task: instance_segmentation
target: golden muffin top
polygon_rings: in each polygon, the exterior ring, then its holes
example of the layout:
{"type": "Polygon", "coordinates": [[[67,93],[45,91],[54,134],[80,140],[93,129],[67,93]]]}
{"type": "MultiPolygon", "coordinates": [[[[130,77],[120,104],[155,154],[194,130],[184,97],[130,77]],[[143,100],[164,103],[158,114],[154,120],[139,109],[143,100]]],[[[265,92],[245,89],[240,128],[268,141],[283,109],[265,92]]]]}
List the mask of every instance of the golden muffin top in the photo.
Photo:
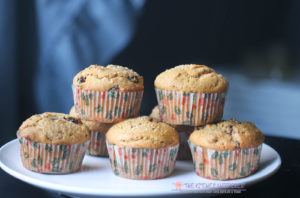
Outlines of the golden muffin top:
{"type": "Polygon", "coordinates": [[[106,135],[106,139],[109,143],[114,144],[119,146],[123,146],[131,148],[146,148],[150,149],[155,148],[160,148],[170,146],[174,146],[179,144],[179,137],[176,130],[174,128],[167,124],[154,119],[147,116],[142,116],[140,117],[134,118],[123,121],[116,124],[109,129],[106,135]]]}
{"type": "Polygon", "coordinates": [[[216,93],[225,92],[228,90],[229,84],[227,80],[220,74],[217,74],[213,69],[203,65],[190,64],[188,65],[180,65],[173,68],[167,70],[159,74],[156,78],[154,84],[156,88],[165,90],[180,91],[188,92],[205,93],[216,93]]]}
{"type": "Polygon", "coordinates": [[[23,122],[18,131],[18,134],[22,137],[35,142],[51,144],[76,144],[88,141],[90,139],[89,128],[78,119],[72,116],[66,114],[58,113],[46,112],[41,114],[37,114],[32,116],[23,122]]]}
{"type": "Polygon", "coordinates": [[[107,91],[111,90],[120,91],[138,91],[144,89],[143,81],[143,77],[134,71],[126,67],[114,65],[109,65],[105,67],[96,65],[91,65],[78,73],[73,80],[73,86],[81,89],[99,91],[107,91]]]}
{"type": "Polygon", "coordinates": [[[249,148],[256,147],[263,143],[264,139],[264,136],[260,130],[251,122],[240,122],[236,120],[228,120],[226,121],[222,121],[216,124],[208,124],[202,127],[197,127],[195,131],[191,135],[189,139],[191,142],[199,146],[212,149],[219,150],[226,150],[245,149],[249,148]]]}

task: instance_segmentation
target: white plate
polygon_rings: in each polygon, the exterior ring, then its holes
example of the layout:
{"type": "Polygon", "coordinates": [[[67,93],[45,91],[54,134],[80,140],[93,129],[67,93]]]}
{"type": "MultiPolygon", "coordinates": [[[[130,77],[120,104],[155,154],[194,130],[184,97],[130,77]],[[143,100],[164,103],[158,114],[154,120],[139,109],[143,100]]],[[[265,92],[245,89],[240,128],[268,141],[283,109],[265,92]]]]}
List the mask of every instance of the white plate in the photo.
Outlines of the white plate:
{"type": "Polygon", "coordinates": [[[156,180],[134,180],[122,178],[114,175],[110,167],[108,158],[102,158],[87,156],[84,159],[81,171],[76,173],[64,175],[51,175],[41,174],[27,170],[22,165],[19,153],[19,144],[17,140],[12,140],[0,148],[0,167],[9,174],[23,181],[41,188],[68,194],[83,196],[144,196],[167,195],[173,195],[185,192],[193,193],[225,187],[237,188],[238,187],[252,184],[267,178],[276,172],[280,166],[281,162],[280,156],[274,149],[263,143],[261,158],[259,168],[255,174],[245,178],[227,181],[221,181],[209,180],[198,177],[193,170],[193,165],[191,161],[177,161],[174,172],[170,177],[156,180]],[[180,190],[176,190],[174,183],[179,181],[183,184],[180,190]]]}

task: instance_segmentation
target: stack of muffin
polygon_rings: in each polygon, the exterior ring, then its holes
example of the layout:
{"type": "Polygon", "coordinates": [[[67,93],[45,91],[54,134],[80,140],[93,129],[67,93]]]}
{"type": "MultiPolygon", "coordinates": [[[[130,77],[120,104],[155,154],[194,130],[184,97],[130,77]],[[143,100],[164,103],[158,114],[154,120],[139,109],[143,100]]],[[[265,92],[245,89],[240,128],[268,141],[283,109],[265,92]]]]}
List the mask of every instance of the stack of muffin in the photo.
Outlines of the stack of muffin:
{"type": "Polygon", "coordinates": [[[46,113],[32,116],[22,124],[17,133],[21,146],[21,155],[24,166],[29,169],[43,173],[69,173],[79,170],[86,150],[88,154],[98,156],[109,156],[112,170],[116,175],[133,179],[157,179],[169,176],[174,170],[176,159],[193,159],[194,167],[196,174],[209,179],[228,180],[248,176],[257,169],[263,140],[263,136],[253,123],[234,120],[221,121],[223,113],[225,99],[228,88],[228,83],[226,79],[209,67],[201,65],[181,65],[165,71],[158,75],[154,83],[158,101],[158,106],[154,108],[150,116],[144,116],[138,117],[143,93],[143,77],[132,70],[125,67],[110,65],[105,67],[93,65],[76,74],[74,78],[72,87],[74,100],[74,106],[68,115],[56,113],[46,113]]]}
{"type": "Polygon", "coordinates": [[[98,156],[107,157],[108,155],[105,135],[108,130],[113,124],[131,117],[135,117],[139,115],[143,92],[143,77],[132,70],[121,66],[109,65],[106,67],[96,65],[92,65],[78,73],[74,78],[72,87],[74,100],[74,105],[69,114],[78,118],[89,127],[91,135],[91,141],[88,148],[88,154],[98,156]]]}
{"type": "Polygon", "coordinates": [[[197,175],[210,179],[226,180],[244,177],[254,172],[257,168],[260,156],[261,146],[264,138],[261,132],[257,129],[253,123],[247,122],[240,123],[236,120],[221,121],[223,114],[225,99],[229,85],[226,79],[221,75],[216,73],[215,70],[203,65],[195,65],[181,65],[165,71],[157,76],[154,83],[157,96],[158,104],[153,110],[150,116],[170,124],[176,128],[180,136],[180,147],[178,155],[179,159],[188,159],[192,156],[194,163],[194,168],[197,175]]]}
{"type": "Polygon", "coordinates": [[[178,132],[180,137],[180,147],[177,159],[182,160],[190,160],[192,158],[187,141],[195,126],[202,126],[206,124],[218,122],[222,119],[225,98],[228,88],[228,82],[222,75],[218,74],[212,69],[203,65],[181,65],[165,71],[158,75],[154,82],[158,103],[159,105],[154,108],[150,116],[172,125],[178,132]]]}
{"type": "Polygon", "coordinates": [[[109,65],[105,67],[96,65],[92,65],[77,74],[74,78],[72,87],[73,91],[74,105],[70,111],[70,115],[58,113],[46,113],[34,115],[28,119],[22,124],[17,133],[21,146],[21,158],[24,166],[28,169],[42,173],[55,174],[62,174],[74,172],[80,170],[85,153],[95,156],[108,157],[105,134],[113,124],[129,118],[138,116],[141,104],[143,92],[143,77],[132,70],[121,66],[109,65]]]}

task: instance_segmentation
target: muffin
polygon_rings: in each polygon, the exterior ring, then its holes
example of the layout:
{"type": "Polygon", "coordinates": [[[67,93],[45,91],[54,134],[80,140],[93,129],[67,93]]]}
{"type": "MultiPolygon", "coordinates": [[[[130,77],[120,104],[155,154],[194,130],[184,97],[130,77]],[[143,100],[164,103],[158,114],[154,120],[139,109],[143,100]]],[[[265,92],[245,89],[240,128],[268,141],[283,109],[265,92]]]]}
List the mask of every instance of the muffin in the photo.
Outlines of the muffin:
{"type": "Polygon", "coordinates": [[[226,79],[222,75],[218,74],[212,69],[206,66],[193,64],[189,65],[181,65],[167,70],[159,74],[156,78],[154,83],[160,111],[161,115],[162,121],[172,124],[181,125],[199,126],[220,121],[222,119],[224,106],[225,98],[229,85],[226,79]]]}
{"type": "MultiPolygon", "coordinates": [[[[177,156],[177,160],[191,160],[192,158],[189,146],[187,141],[190,135],[194,130],[194,127],[192,126],[180,125],[170,125],[178,132],[180,143],[179,148],[177,156]]],[[[161,121],[161,119],[159,113],[159,107],[157,106],[156,105],[153,109],[151,115],[150,113],[150,117],[151,117],[160,121],[161,121]]]]}
{"type": "Polygon", "coordinates": [[[105,67],[96,65],[92,65],[79,72],[74,78],[72,88],[73,88],[74,104],[76,107],[76,112],[79,118],[96,122],[113,123],[132,117],[138,116],[142,99],[144,86],[143,85],[143,77],[132,70],[125,67],[113,65],[109,65],[105,67]]]}
{"type": "Polygon", "coordinates": [[[221,180],[230,180],[245,177],[255,172],[258,167],[261,152],[262,144],[264,140],[264,137],[261,131],[251,122],[240,122],[236,120],[229,120],[227,121],[222,121],[216,124],[209,124],[202,127],[198,127],[191,135],[189,139],[190,148],[192,153],[194,164],[194,168],[197,175],[208,179],[221,180]]]}
{"type": "Polygon", "coordinates": [[[52,113],[46,112],[46,113],[34,115],[24,121],[18,130],[17,134],[20,144],[20,149],[21,159],[24,167],[30,170],[42,173],[55,174],[62,174],[74,172],[79,170],[82,164],[83,159],[89,143],[90,139],[89,129],[79,120],[72,116],[59,113],[52,113]]]}
{"type": "Polygon", "coordinates": [[[115,174],[124,177],[134,179],[157,179],[169,176],[172,172],[174,168],[179,144],[179,138],[175,129],[167,124],[146,116],[129,119],[116,124],[110,128],[106,135],[107,146],[112,169],[115,174]]]}
{"type": "MultiPolygon", "coordinates": [[[[104,157],[108,157],[108,154],[106,144],[106,140],[105,135],[108,130],[113,124],[111,123],[104,123],[96,122],[85,120],[82,119],[81,121],[89,128],[90,132],[91,140],[88,147],[87,152],[87,154],[95,156],[104,157]]],[[[72,116],[77,117],[74,106],[71,109],[69,114],[72,116]]]]}

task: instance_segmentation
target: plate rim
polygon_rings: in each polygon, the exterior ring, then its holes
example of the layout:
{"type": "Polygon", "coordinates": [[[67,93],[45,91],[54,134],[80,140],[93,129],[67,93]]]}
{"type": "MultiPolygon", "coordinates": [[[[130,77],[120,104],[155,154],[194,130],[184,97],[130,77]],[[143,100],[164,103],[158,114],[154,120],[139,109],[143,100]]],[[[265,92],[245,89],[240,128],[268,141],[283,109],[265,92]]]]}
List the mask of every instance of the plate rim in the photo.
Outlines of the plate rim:
{"type": "MultiPolygon", "coordinates": [[[[0,166],[3,171],[17,179],[21,181],[40,188],[63,193],[68,194],[78,195],[95,196],[122,196],[127,197],[146,196],[169,195],[180,194],[178,193],[184,194],[188,194],[190,192],[171,191],[161,191],[153,192],[150,194],[146,194],[142,192],[128,193],[124,194],[124,192],[118,191],[114,191],[114,194],[107,192],[100,193],[92,190],[87,192],[85,188],[62,186],[58,184],[51,183],[34,178],[30,176],[25,175],[8,167],[4,164],[0,157],[0,166]]],[[[249,186],[255,183],[257,183],[270,177],[276,173],[280,169],[282,161],[280,156],[278,152],[273,148],[267,144],[263,143],[262,148],[266,147],[272,151],[276,156],[274,162],[272,162],[272,166],[276,166],[264,175],[254,180],[243,182],[243,180],[249,178],[247,177],[235,180],[230,180],[230,182],[235,183],[245,184],[245,186],[249,186]]],[[[17,143],[18,139],[14,139],[1,146],[0,150],[0,154],[5,151],[2,151],[11,144],[17,143]]],[[[206,180],[213,182],[217,180],[210,181],[212,180],[206,180]]],[[[226,181],[217,181],[220,182],[228,182],[226,181]]],[[[216,188],[210,188],[213,189],[218,189],[216,188]]]]}

